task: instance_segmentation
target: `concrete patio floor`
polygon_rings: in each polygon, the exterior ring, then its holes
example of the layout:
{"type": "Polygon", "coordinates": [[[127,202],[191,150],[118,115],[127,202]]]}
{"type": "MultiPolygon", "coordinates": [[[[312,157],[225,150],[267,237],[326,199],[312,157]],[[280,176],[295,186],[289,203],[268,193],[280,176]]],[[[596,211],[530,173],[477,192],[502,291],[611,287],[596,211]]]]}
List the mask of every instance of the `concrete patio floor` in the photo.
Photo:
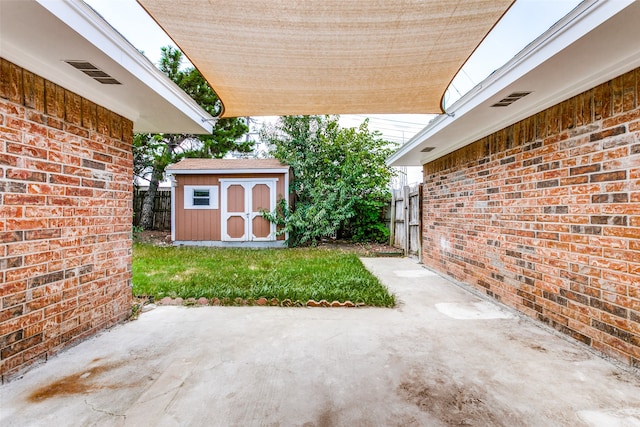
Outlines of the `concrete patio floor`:
{"type": "Polygon", "coordinates": [[[384,426],[496,425],[549,426],[640,426],[640,375],[595,355],[585,347],[550,332],[504,308],[476,296],[408,259],[374,258],[362,260],[401,301],[396,309],[237,307],[160,307],[144,314],[137,320],[111,329],[64,352],[0,388],[0,426],[10,426],[384,426]]]}

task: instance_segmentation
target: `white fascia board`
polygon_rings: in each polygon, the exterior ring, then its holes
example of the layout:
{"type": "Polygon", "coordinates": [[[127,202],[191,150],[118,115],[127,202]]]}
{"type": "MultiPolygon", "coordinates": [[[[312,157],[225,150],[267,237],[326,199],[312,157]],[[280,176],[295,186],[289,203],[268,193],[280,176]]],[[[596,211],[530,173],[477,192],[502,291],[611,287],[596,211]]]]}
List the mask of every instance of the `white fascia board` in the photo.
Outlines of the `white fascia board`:
{"type": "MultiPolygon", "coordinates": [[[[599,0],[586,0],[578,6],[515,56],[511,60],[473,88],[446,110],[448,112],[437,117],[387,159],[386,163],[390,166],[400,166],[403,158],[407,156],[421,144],[446,129],[505,88],[536,68],[603,23],[633,3],[634,0],[603,1],[599,0]]],[[[614,64],[592,76],[554,93],[539,102],[525,113],[514,115],[503,115],[500,120],[487,123],[486,127],[469,129],[465,134],[465,138],[448,145],[446,151],[438,150],[434,154],[425,153],[420,159],[420,166],[452,152],[526,117],[534,112],[549,107],[593,86],[595,81],[606,81],[616,75],[621,66],[632,63],[639,58],[624,58],[621,63],[614,64]]]]}
{"type": "Polygon", "coordinates": [[[237,174],[269,174],[288,173],[290,169],[286,168],[280,169],[167,169],[167,173],[174,175],[184,174],[189,175],[212,174],[226,174],[230,175],[237,174]]]}
{"type": "Polygon", "coordinates": [[[90,7],[81,0],[34,0],[83,37],[106,55],[112,58],[147,86],[200,126],[204,133],[211,133],[215,119],[200,106],[171,80],[159,70],[118,32],[101,17],[90,7]]]}

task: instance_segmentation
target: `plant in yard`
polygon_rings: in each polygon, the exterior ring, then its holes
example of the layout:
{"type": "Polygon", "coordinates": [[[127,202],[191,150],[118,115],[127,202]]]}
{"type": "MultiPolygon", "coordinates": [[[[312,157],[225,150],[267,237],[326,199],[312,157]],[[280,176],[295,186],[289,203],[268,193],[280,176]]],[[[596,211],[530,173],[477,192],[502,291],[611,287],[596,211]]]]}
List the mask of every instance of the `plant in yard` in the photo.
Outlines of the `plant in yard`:
{"type": "Polygon", "coordinates": [[[131,309],[131,314],[129,318],[129,320],[137,320],[141,312],[142,306],[142,304],[140,303],[133,303],[131,309]]]}
{"type": "Polygon", "coordinates": [[[132,228],[132,236],[134,241],[138,241],[142,232],[144,229],[140,226],[135,226],[135,224],[132,228]]]}
{"type": "Polygon", "coordinates": [[[357,200],[355,209],[358,214],[353,217],[343,225],[344,233],[350,235],[353,240],[357,242],[373,242],[384,243],[388,242],[390,233],[386,223],[380,220],[384,209],[388,205],[391,199],[390,195],[370,200],[357,200]]]}
{"type": "Polygon", "coordinates": [[[280,205],[279,210],[265,216],[280,225],[281,232],[288,232],[290,245],[295,246],[307,243],[314,243],[324,237],[338,235],[364,241],[384,241],[387,235],[386,228],[381,217],[381,210],[390,197],[388,186],[393,171],[384,162],[393,151],[394,145],[382,139],[380,133],[368,130],[368,119],[357,128],[339,128],[339,116],[287,116],[280,118],[276,127],[263,129],[262,138],[270,144],[273,156],[291,167],[293,174],[290,189],[294,195],[295,204],[292,209],[280,205]]]}

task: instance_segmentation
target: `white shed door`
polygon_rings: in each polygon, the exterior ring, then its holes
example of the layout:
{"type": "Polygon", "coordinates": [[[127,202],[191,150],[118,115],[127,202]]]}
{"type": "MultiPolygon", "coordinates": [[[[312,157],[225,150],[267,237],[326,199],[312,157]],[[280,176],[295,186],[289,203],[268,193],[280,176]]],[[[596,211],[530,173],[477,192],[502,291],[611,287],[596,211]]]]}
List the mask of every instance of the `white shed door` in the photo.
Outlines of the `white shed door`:
{"type": "Polygon", "coordinates": [[[261,210],[273,211],[275,209],[276,185],[276,180],[223,180],[222,185],[222,198],[221,202],[222,208],[221,223],[222,241],[271,241],[276,240],[275,225],[262,217],[261,210]]]}

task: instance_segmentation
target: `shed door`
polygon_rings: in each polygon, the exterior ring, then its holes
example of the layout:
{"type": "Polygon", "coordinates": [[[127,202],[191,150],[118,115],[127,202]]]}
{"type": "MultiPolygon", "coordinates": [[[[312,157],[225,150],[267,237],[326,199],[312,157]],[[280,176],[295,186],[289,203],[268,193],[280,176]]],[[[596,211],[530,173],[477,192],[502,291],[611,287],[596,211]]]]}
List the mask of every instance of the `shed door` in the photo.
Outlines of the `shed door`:
{"type": "Polygon", "coordinates": [[[275,232],[275,225],[262,217],[261,210],[273,211],[275,207],[275,180],[248,180],[228,181],[224,180],[222,184],[222,228],[222,241],[272,241],[276,239],[275,232]]]}

